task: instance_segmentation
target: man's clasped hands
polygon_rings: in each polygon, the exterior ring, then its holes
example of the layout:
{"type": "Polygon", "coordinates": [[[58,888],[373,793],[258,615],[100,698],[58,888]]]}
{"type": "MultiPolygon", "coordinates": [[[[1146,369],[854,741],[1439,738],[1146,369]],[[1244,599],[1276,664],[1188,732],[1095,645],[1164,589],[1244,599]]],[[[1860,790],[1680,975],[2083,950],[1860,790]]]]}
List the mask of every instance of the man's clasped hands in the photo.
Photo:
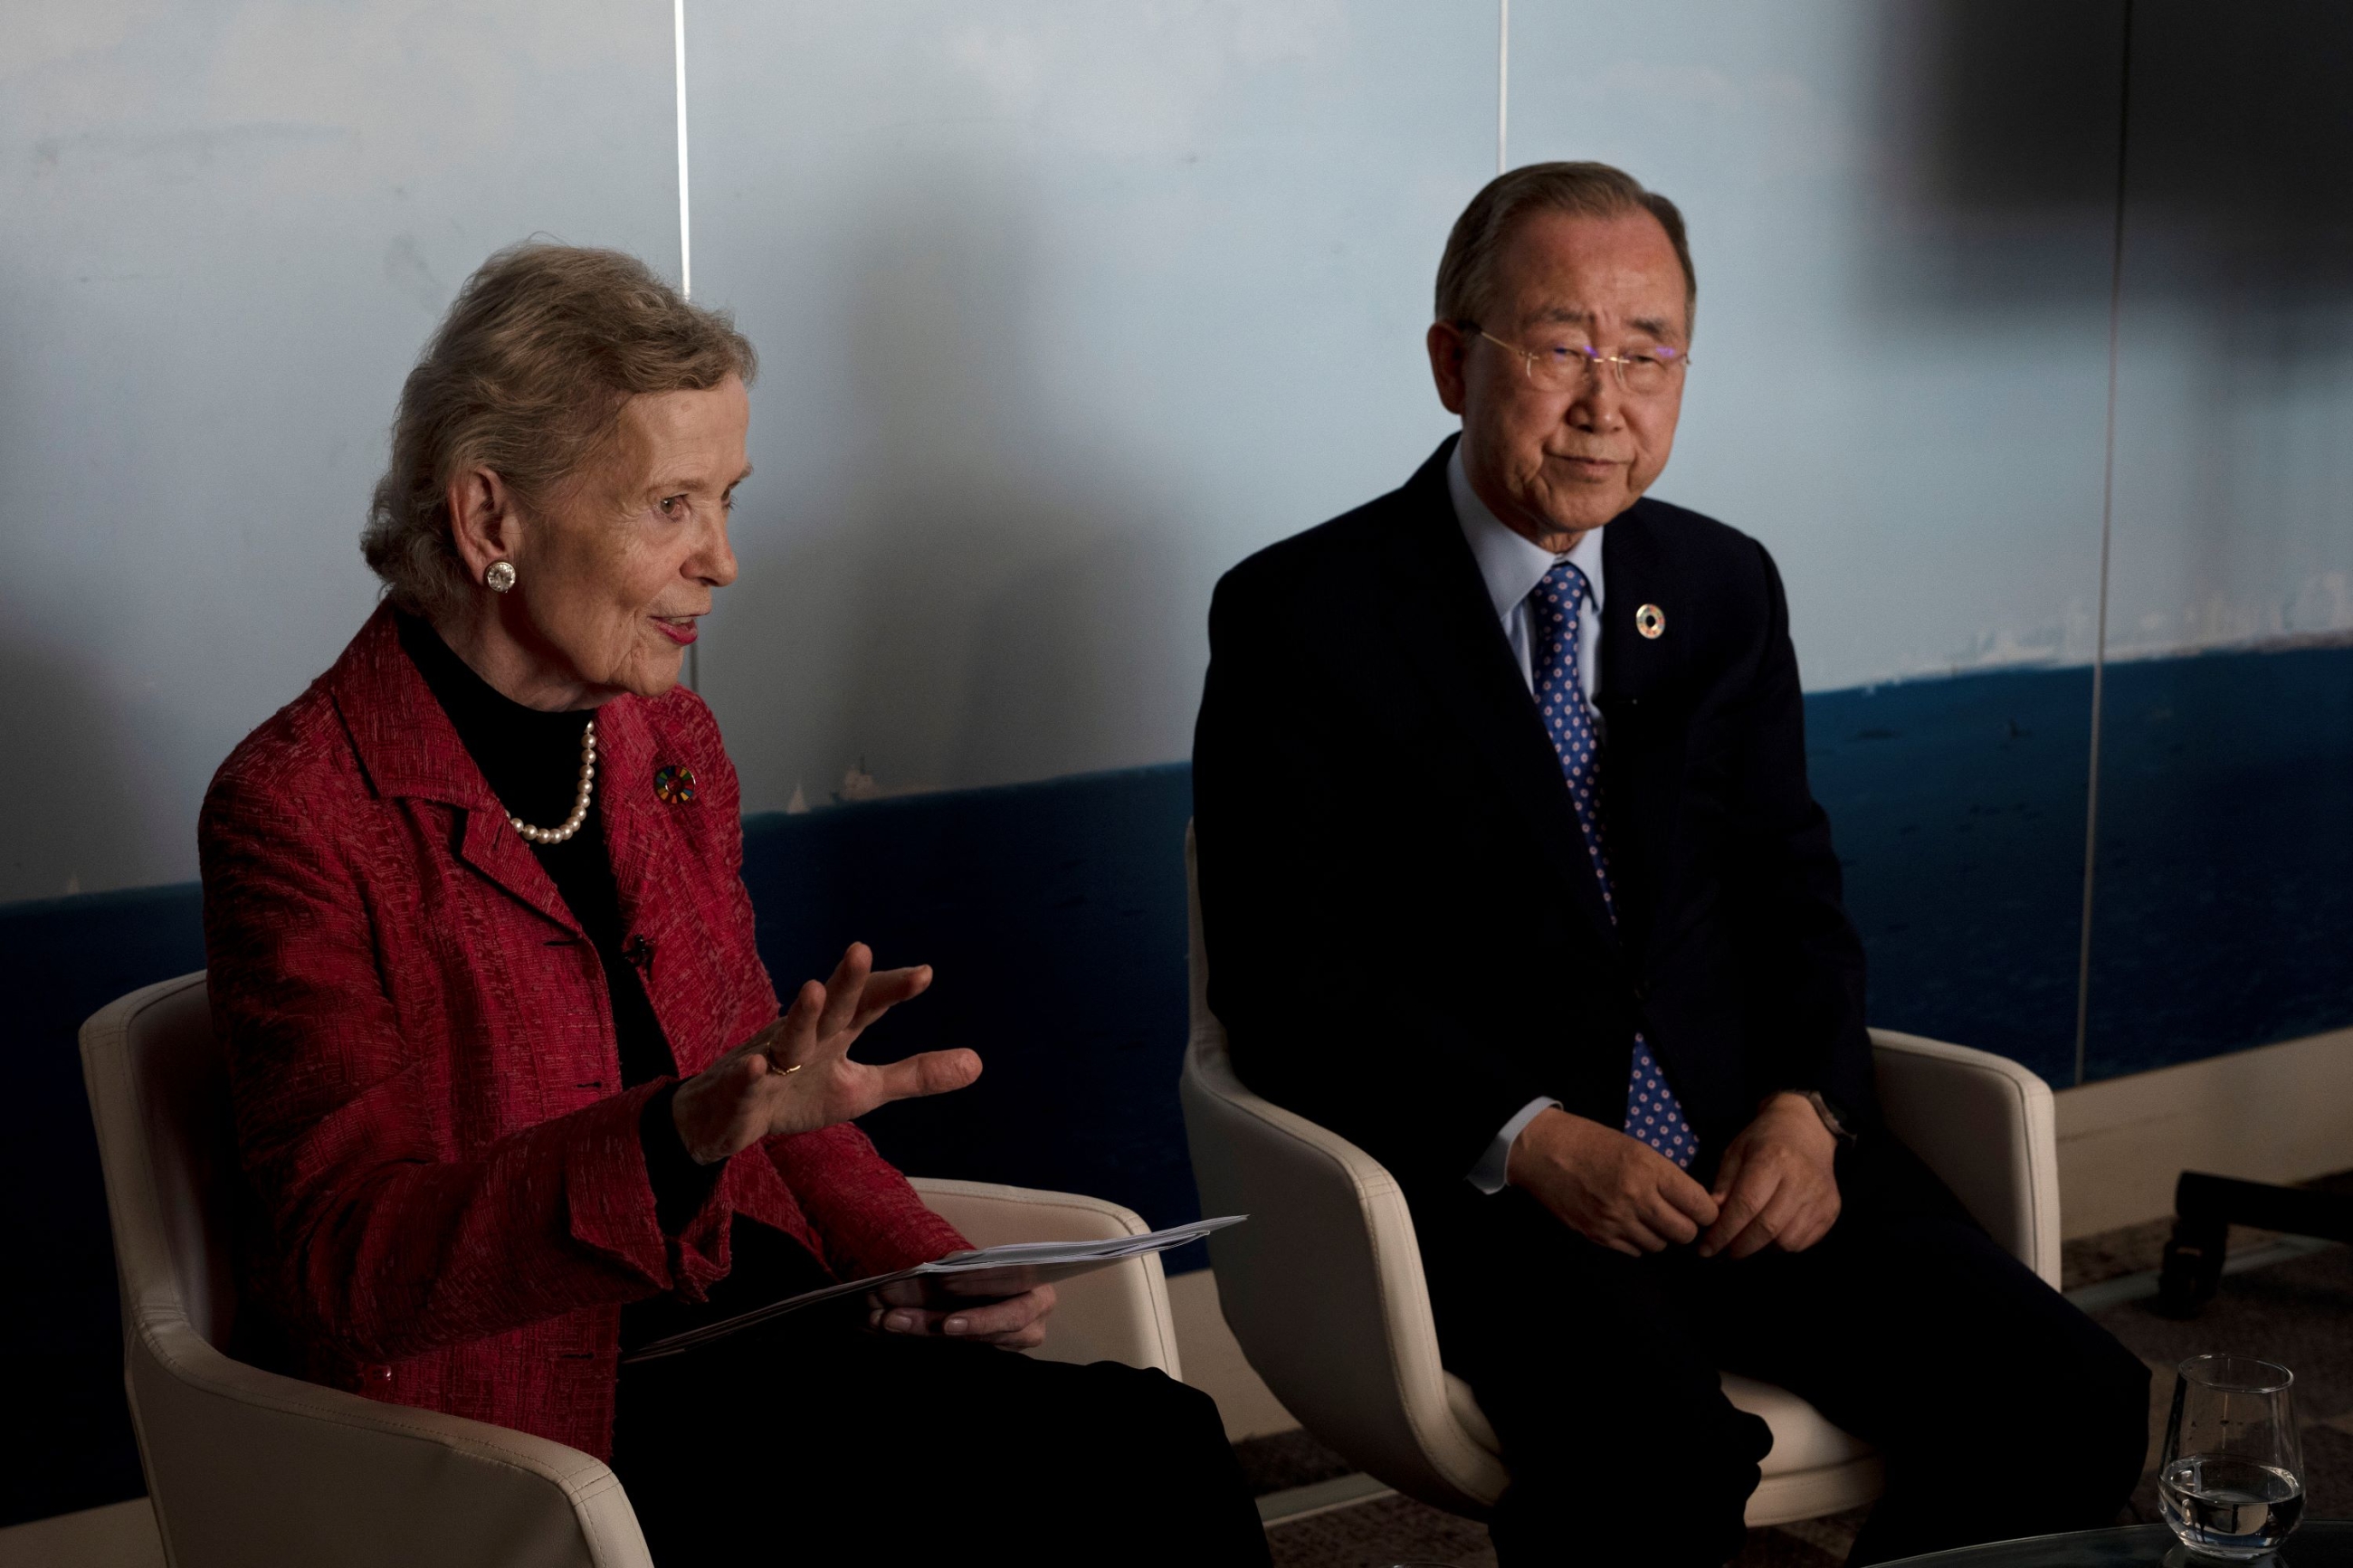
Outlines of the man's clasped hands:
{"type": "Polygon", "coordinates": [[[1768,1097],[1753,1121],[1726,1146],[1712,1187],[1704,1185],[1638,1138],[1557,1109],[1546,1109],[1525,1126],[1510,1149],[1506,1180],[1530,1193],[1562,1222],[1597,1244],[1630,1256],[1695,1243],[1700,1257],[1746,1258],[1772,1245],[1790,1252],[1804,1251],[1829,1232],[1841,1210],[1833,1168],[1837,1142],[1809,1099],[1793,1092],[1768,1097]]]}

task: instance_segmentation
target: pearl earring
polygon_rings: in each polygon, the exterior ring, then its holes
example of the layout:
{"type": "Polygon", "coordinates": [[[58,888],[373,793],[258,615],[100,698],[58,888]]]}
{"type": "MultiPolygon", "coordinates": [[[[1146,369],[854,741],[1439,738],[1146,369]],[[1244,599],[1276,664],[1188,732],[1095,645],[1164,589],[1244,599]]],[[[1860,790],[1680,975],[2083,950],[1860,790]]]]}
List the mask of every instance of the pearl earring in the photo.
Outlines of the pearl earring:
{"type": "Polygon", "coordinates": [[[493,592],[503,595],[512,589],[516,580],[516,571],[512,562],[503,559],[493,562],[487,569],[484,575],[484,584],[493,592]]]}

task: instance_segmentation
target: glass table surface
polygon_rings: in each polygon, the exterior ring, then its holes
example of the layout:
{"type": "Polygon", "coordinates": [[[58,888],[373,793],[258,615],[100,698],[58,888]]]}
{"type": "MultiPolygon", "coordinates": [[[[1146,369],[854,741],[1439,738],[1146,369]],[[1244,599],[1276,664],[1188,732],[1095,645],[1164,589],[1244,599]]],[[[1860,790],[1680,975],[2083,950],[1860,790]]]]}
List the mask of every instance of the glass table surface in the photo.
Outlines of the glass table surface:
{"type": "MultiPolygon", "coordinates": [[[[2167,1526],[2160,1523],[2000,1542],[1904,1559],[1883,1568],[2224,1568],[2220,1560],[2189,1555],[2167,1526]]],[[[2255,1561],[2258,1568],[2353,1568],[2353,1521],[2307,1519],[2277,1553],[2255,1561]]]]}

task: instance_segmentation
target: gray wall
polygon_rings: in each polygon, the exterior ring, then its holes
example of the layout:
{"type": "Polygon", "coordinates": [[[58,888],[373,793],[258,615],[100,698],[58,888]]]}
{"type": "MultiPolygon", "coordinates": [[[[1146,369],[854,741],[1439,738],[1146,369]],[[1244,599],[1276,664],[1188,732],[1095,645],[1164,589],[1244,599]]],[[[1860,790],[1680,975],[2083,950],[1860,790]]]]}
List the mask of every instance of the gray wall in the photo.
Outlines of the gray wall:
{"type": "MultiPolygon", "coordinates": [[[[1209,585],[1240,555],[1395,484],[1445,431],[1418,343],[1437,252],[1451,216],[1496,163],[1497,6],[1282,0],[1156,6],[906,0],[857,6],[690,0],[696,295],[733,308],[765,354],[738,541],[745,573],[712,620],[700,664],[756,807],[825,798],[860,761],[889,789],[993,784],[1183,756],[1198,688],[1209,585]]],[[[670,271],[678,257],[669,6],[174,4],[50,7],[13,0],[0,33],[0,713],[21,760],[0,790],[0,899],[186,878],[195,802],[218,757],[330,660],[371,599],[353,543],[401,373],[461,277],[491,247],[534,232],[631,248],[670,271]]],[[[1784,563],[1808,684],[1818,690],[1957,670],[2088,661],[2095,651],[2126,6],[1662,0],[1641,8],[1519,0],[1510,42],[1510,156],[1618,160],[1684,204],[1704,301],[1685,428],[1660,492],[1758,533],[1784,563]]],[[[2352,353],[2336,180],[2295,150],[2329,145],[2341,29],[2326,8],[2253,7],[2246,72],[2213,78],[2211,14],[2138,0],[2109,643],[2133,654],[2353,629],[2353,537],[2343,454],[2352,353]],[[2286,53],[2324,124],[2283,126],[2259,62],[2286,53]],[[2243,166],[2268,171],[2238,209],[2209,197],[2243,166]]]]}
{"type": "Polygon", "coordinates": [[[8,1],[0,10],[0,716],[11,765],[0,771],[0,900],[174,880],[195,875],[194,814],[210,773],[236,742],[328,665],[374,602],[354,543],[402,376],[464,276],[492,248],[533,232],[632,249],[674,273],[678,245],[669,7],[636,0],[543,0],[487,7],[378,0],[348,5],[8,1]]]}
{"type": "Polygon", "coordinates": [[[1184,756],[1207,653],[1203,619],[1215,575],[1249,551],[1393,486],[1446,431],[1419,349],[1436,249],[1461,201],[1493,172],[1495,22],[1480,5],[1231,4],[1146,7],[943,0],[854,7],[702,0],[689,47],[695,155],[697,289],[730,303],[769,357],[752,441],[757,474],[738,511],[744,581],[712,623],[702,668],[754,801],[783,805],[798,784],[818,801],[860,758],[886,788],[999,783],[1184,756]]]}
{"type": "Polygon", "coordinates": [[[2117,512],[2109,647],[2131,653],[2270,637],[2342,633],[2353,625],[2353,8],[2318,4],[2259,5],[2250,13],[2284,25],[2268,32],[2218,27],[2213,9],[2179,0],[2139,0],[2136,18],[2117,436],[2117,512]]]}

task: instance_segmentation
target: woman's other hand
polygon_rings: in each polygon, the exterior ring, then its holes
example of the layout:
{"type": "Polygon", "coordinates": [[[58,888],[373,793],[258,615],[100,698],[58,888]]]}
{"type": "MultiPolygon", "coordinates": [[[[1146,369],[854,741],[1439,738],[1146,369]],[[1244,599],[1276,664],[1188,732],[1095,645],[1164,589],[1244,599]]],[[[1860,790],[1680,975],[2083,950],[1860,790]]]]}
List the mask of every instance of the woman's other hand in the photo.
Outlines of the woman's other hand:
{"type": "Polygon", "coordinates": [[[966,1339],[1016,1351],[1038,1347],[1045,1339],[1044,1320],[1054,1310],[1057,1300],[1052,1285],[1039,1285],[1022,1294],[992,1300],[961,1300],[939,1280],[920,1278],[897,1281],[869,1294],[868,1328],[886,1333],[966,1339]]]}
{"type": "Polygon", "coordinates": [[[808,1131],[858,1118],[889,1101],[962,1089],[980,1076],[980,1058],[968,1048],[927,1052],[894,1063],[872,1065],[849,1060],[847,1053],[861,1034],[892,1006],[922,994],[933,978],[929,965],[874,972],[868,946],[853,942],[827,983],[806,982],[784,1016],[705,1069],[682,1082],[672,1099],[672,1115],[687,1151],[699,1163],[715,1163],[769,1136],[808,1131]]]}

